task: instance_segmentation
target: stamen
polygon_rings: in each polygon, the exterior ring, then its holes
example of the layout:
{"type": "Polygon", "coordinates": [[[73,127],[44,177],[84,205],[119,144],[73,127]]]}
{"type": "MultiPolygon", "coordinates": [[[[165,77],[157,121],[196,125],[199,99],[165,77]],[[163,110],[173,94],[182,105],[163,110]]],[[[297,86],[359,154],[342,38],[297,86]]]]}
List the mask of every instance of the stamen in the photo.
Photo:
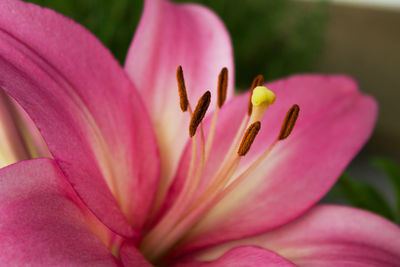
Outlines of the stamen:
{"type": "Polygon", "coordinates": [[[248,110],[248,114],[242,114],[243,120],[223,160],[218,165],[215,172],[204,175],[213,142],[214,135],[217,125],[218,112],[226,100],[228,80],[228,68],[223,68],[218,77],[218,97],[207,139],[205,140],[202,123],[211,101],[211,93],[208,91],[201,96],[194,110],[188,100],[182,69],[180,65],[176,72],[180,99],[180,106],[183,112],[188,110],[191,117],[189,128],[189,134],[192,138],[192,153],[185,181],[174,203],[160,219],[145,235],[140,245],[140,249],[145,256],[155,262],[160,259],[190,234],[190,230],[198,220],[202,217],[226,195],[240,184],[244,180],[250,177],[255,168],[265,160],[279,141],[285,139],[291,134],[299,113],[299,105],[294,105],[288,112],[284,121],[277,139],[243,171],[237,173],[239,165],[243,156],[248,154],[261,127],[261,120],[269,106],[274,103],[276,98],[274,93],[263,86],[264,80],[262,75],[256,76],[252,83],[248,110]],[[202,177],[208,178],[204,182],[200,184],[202,177]],[[202,134],[196,133],[199,126],[202,134]]]}
{"type": "Polygon", "coordinates": [[[211,99],[211,95],[210,91],[207,91],[199,100],[194,111],[190,122],[189,129],[189,133],[190,137],[194,136],[198,127],[203,119],[209,106],[211,99]]]}
{"type": "Polygon", "coordinates": [[[180,99],[180,106],[182,111],[184,112],[187,110],[189,101],[188,100],[186,88],[183,73],[182,66],[178,66],[176,74],[178,87],[180,99]]]}
{"type": "Polygon", "coordinates": [[[221,108],[224,103],[226,99],[227,94],[228,76],[228,70],[225,66],[221,71],[218,78],[218,107],[221,108]]]}
{"type": "Polygon", "coordinates": [[[205,161],[207,162],[211,149],[211,147],[213,143],[215,131],[217,123],[218,116],[219,110],[225,102],[227,94],[228,76],[228,70],[225,66],[221,71],[218,77],[218,88],[217,92],[218,98],[217,105],[214,111],[211,126],[209,130],[209,134],[207,138],[205,153],[205,161]]]}
{"type": "Polygon", "coordinates": [[[280,133],[278,137],[278,140],[283,140],[287,138],[289,136],[293,129],[297,120],[300,109],[298,105],[296,104],[289,109],[287,113],[284,121],[281,128],[280,133]]]}
{"type": "MultiPolygon", "coordinates": [[[[163,172],[160,182],[159,189],[157,193],[149,219],[149,222],[152,222],[156,214],[159,210],[163,201],[165,199],[170,182],[172,182],[171,177],[168,172],[163,172]]],[[[190,103],[188,99],[187,94],[183,73],[182,66],[179,65],[176,72],[176,75],[180,100],[180,105],[182,112],[188,111],[189,116],[192,117],[193,111],[190,103]]],[[[203,137],[203,131],[202,134],[203,137]]]]}
{"type": "Polygon", "coordinates": [[[248,115],[250,116],[252,114],[252,110],[253,106],[251,99],[252,99],[253,91],[257,86],[262,86],[264,82],[264,78],[261,74],[257,76],[253,79],[253,81],[250,90],[250,96],[248,106],[248,115]]]}
{"type": "Polygon", "coordinates": [[[241,143],[237,152],[239,156],[243,156],[247,154],[259,131],[261,127],[261,123],[258,121],[249,126],[245,133],[241,143]]]}

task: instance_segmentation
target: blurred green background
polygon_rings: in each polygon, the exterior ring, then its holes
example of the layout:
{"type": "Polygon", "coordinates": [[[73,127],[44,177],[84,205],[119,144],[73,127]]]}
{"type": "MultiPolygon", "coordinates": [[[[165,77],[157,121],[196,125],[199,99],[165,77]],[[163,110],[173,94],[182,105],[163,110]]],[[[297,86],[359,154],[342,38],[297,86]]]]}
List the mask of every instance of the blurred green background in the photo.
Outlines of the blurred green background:
{"type": "MultiPolygon", "coordinates": [[[[243,90],[248,87],[255,75],[262,73],[267,81],[295,73],[315,70],[316,60],[321,49],[323,38],[323,33],[327,19],[325,5],[321,2],[317,5],[305,5],[288,0],[272,0],[268,1],[252,0],[246,1],[245,5],[235,5],[229,0],[199,0],[193,1],[207,6],[217,12],[227,26],[232,38],[235,55],[237,88],[243,90]]],[[[32,0],[31,2],[48,7],[66,15],[83,25],[96,35],[113,53],[122,64],[142,11],[143,1],[134,0],[116,0],[112,1],[106,0],[32,0]]],[[[190,2],[179,0],[178,2],[190,2]]]]}
{"type": "MultiPolygon", "coordinates": [[[[359,82],[362,90],[371,94],[377,99],[380,105],[380,115],[376,131],[370,142],[323,201],[347,204],[370,210],[380,214],[398,223],[400,219],[400,169],[398,163],[400,156],[400,129],[398,116],[400,112],[398,103],[400,84],[398,76],[400,37],[396,32],[400,26],[400,11],[387,9],[331,4],[327,1],[259,0],[238,1],[226,0],[192,0],[214,10],[224,21],[232,37],[235,59],[237,90],[246,90],[255,74],[263,74],[267,81],[295,73],[307,72],[346,73],[356,78],[359,82]]],[[[132,0],[31,0],[31,2],[54,9],[82,24],[97,36],[113,53],[122,65],[141,13],[144,1],[132,0]]]]}

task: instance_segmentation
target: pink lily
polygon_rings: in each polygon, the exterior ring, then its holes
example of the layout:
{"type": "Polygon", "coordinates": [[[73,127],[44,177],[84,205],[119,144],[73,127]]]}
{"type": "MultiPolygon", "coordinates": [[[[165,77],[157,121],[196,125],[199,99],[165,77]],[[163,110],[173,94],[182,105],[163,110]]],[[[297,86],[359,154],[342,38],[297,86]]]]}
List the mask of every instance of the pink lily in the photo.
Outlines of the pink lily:
{"type": "MultiPolygon", "coordinates": [[[[396,266],[400,261],[400,232],[397,226],[378,216],[352,208],[321,205],[313,207],[330,188],[348,163],[370,136],[377,114],[376,104],[372,98],[361,94],[353,80],[344,76],[301,75],[266,84],[276,95],[276,100],[263,115],[255,104],[250,117],[248,111],[249,93],[233,97],[233,63],[229,35],[220,20],[208,9],[195,5],[177,5],[161,0],[146,0],[143,16],[131,47],[123,70],[108,51],[86,29],[50,10],[17,0],[1,0],[0,5],[0,87],[24,109],[39,130],[48,148],[22,112],[38,156],[50,157],[21,161],[0,169],[0,265],[102,265],[149,266],[149,262],[163,264],[201,266],[396,266]],[[203,122],[199,119],[192,140],[188,135],[190,116],[180,110],[175,70],[182,64],[189,103],[194,105],[203,94],[203,112],[211,94],[210,109],[215,109],[203,122]],[[296,103],[301,109],[298,121],[288,120],[281,131],[286,112],[296,103]],[[250,151],[236,152],[248,120],[256,121],[249,136],[239,147],[250,151]],[[217,88],[217,75],[224,66],[230,72],[222,71],[217,88]],[[226,84],[228,89],[226,104],[222,100],[226,84]]],[[[5,131],[13,131],[7,109],[1,109],[1,118],[8,123],[5,131]]],[[[16,154],[14,162],[26,158],[20,155],[17,143],[8,148],[16,154]]],[[[182,74],[178,68],[179,91],[184,95],[182,74]]],[[[186,98],[181,95],[183,108],[186,98]]]]}

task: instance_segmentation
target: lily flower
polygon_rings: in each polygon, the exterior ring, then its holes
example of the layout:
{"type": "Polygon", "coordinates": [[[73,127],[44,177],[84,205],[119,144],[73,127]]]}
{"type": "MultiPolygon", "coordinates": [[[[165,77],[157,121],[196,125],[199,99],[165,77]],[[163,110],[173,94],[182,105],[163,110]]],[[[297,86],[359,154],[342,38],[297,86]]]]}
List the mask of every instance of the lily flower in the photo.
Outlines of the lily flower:
{"type": "Polygon", "coordinates": [[[374,99],[358,92],[356,83],[346,76],[299,75],[266,84],[260,75],[254,79],[251,92],[233,96],[233,62],[230,38],[222,22],[207,8],[192,4],[179,5],[160,0],[146,0],[143,14],[123,69],[104,46],[83,27],[51,10],[17,0],[1,0],[0,5],[0,88],[6,92],[1,95],[2,138],[1,143],[3,167],[0,171],[0,265],[91,266],[147,266],[151,265],[209,266],[394,266],[400,262],[400,232],[397,226],[376,215],[353,208],[316,204],[335,182],[345,167],[368,139],[375,124],[377,109],[374,99]]]}

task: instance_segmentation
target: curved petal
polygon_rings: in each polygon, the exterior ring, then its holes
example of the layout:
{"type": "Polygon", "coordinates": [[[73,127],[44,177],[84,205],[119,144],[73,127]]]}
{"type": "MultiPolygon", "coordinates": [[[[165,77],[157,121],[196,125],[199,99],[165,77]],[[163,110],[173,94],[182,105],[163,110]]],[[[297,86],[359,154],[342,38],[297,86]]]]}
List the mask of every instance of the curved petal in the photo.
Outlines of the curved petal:
{"type": "Polygon", "coordinates": [[[120,252],[120,255],[121,261],[123,264],[123,266],[147,267],[149,267],[153,266],[143,257],[143,256],[133,244],[126,242],[122,245],[120,252]]]}
{"type": "Polygon", "coordinates": [[[19,161],[24,160],[29,158],[29,153],[26,148],[23,138],[17,124],[15,123],[14,116],[15,112],[12,112],[12,104],[9,97],[3,92],[0,87],[0,168],[14,163],[19,161]]]}
{"type": "MultiPolygon", "coordinates": [[[[224,197],[199,223],[183,246],[183,250],[192,249],[261,233],[280,226],[302,214],[321,198],[330,188],[350,161],[370,136],[376,117],[376,104],[372,98],[360,94],[354,81],[344,76],[301,75],[268,84],[268,87],[276,93],[277,97],[275,104],[270,107],[262,121],[261,129],[249,153],[243,160],[238,173],[263,152],[278,136],[282,122],[287,110],[295,103],[299,104],[301,110],[299,118],[291,136],[277,144],[270,153],[235,189],[228,192],[224,197]]],[[[241,122],[234,117],[241,114],[233,114],[239,109],[237,105],[247,106],[248,97],[243,95],[221,110],[221,116],[215,137],[217,146],[211,153],[215,153],[210,165],[215,166],[223,159],[225,151],[220,148],[233,140],[233,134],[226,134],[241,122]],[[228,115],[222,115],[225,111],[228,115]]]]}
{"type": "Polygon", "coordinates": [[[52,157],[43,139],[35,125],[23,109],[0,88],[0,168],[26,159],[35,158],[52,158],[52,157]]]}
{"type": "Polygon", "coordinates": [[[88,229],[85,219],[78,205],[74,200],[76,196],[60,169],[53,160],[43,159],[24,161],[11,165],[0,170],[0,266],[22,266],[26,265],[47,266],[79,266],[83,265],[110,266],[116,265],[115,259],[100,240],[88,229]]]}
{"type": "MultiPolygon", "coordinates": [[[[128,54],[125,68],[145,100],[148,109],[153,122],[160,149],[162,166],[162,176],[158,204],[161,202],[175,172],[181,153],[188,138],[181,138],[188,135],[189,115],[181,112],[179,105],[179,99],[176,78],[176,70],[178,65],[182,65],[189,98],[193,108],[199,98],[206,90],[210,90],[215,100],[218,75],[223,67],[229,68],[228,98],[233,92],[233,62],[230,38],[223,24],[214,13],[202,6],[191,4],[180,5],[161,0],[146,0],[143,15],[128,54]]],[[[217,102],[212,100],[211,107],[217,102]]]]}
{"type": "Polygon", "coordinates": [[[254,266],[277,267],[294,267],[296,266],[292,263],[273,252],[262,248],[250,246],[244,246],[231,249],[220,257],[210,262],[196,261],[185,261],[172,266],[175,266],[228,266],[243,267],[254,266]]]}
{"type": "Polygon", "coordinates": [[[328,266],[396,266],[400,261],[400,228],[396,225],[377,215],[362,210],[346,207],[323,205],[315,207],[305,214],[297,219],[284,226],[265,234],[220,245],[205,252],[198,258],[204,260],[210,260],[218,257],[231,248],[240,245],[257,245],[275,251],[299,266],[328,266]]]}
{"type": "Polygon", "coordinates": [[[130,235],[134,232],[125,217],[138,231],[143,224],[149,211],[158,181],[159,172],[155,138],[145,108],[128,77],[109,52],[87,31],[72,21],[50,10],[31,4],[20,1],[3,0],[0,4],[0,86],[25,109],[41,132],[53,156],[79,195],[92,211],[107,225],[120,234],[130,235]],[[120,206],[125,214],[121,213],[120,206]]]}

